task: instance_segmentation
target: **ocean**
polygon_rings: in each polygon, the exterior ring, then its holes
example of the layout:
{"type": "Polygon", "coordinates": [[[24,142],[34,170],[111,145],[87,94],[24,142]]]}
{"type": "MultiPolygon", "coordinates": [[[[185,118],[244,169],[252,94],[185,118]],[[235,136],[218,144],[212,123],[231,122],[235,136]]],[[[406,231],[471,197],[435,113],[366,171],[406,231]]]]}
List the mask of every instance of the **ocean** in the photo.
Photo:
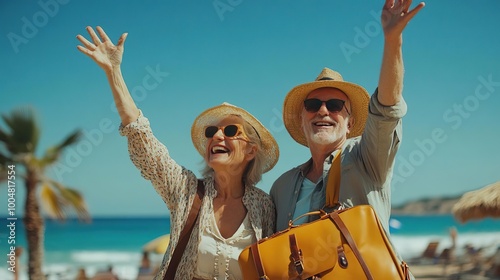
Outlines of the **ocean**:
{"type": "MultiPolygon", "coordinates": [[[[123,280],[134,279],[137,275],[141,257],[141,249],[148,241],[169,232],[170,222],[168,217],[149,217],[105,218],[93,218],[92,223],[86,224],[71,219],[64,222],[46,220],[45,241],[44,270],[50,280],[74,279],[79,268],[85,268],[88,276],[112,266],[115,273],[123,280]]],[[[488,219],[460,224],[450,215],[438,216],[393,216],[391,222],[391,234],[394,245],[404,259],[409,259],[419,256],[430,241],[440,241],[438,252],[452,244],[448,235],[450,227],[454,227],[458,230],[457,247],[461,248],[470,243],[477,248],[483,248],[485,254],[493,253],[500,244],[500,220],[488,219]]],[[[7,259],[9,245],[7,241],[10,233],[7,227],[7,218],[3,218],[4,223],[0,235],[0,247],[2,255],[7,259]]],[[[23,224],[20,218],[16,224],[15,236],[16,246],[26,247],[26,242],[23,224]]],[[[9,264],[5,261],[0,263],[0,279],[5,280],[13,279],[12,274],[6,270],[9,264]]],[[[26,275],[27,253],[25,252],[20,256],[21,268],[21,280],[27,279],[26,275]]],[[[162,255],[151,255],[153,263],[161,261],[162,255]]]]}

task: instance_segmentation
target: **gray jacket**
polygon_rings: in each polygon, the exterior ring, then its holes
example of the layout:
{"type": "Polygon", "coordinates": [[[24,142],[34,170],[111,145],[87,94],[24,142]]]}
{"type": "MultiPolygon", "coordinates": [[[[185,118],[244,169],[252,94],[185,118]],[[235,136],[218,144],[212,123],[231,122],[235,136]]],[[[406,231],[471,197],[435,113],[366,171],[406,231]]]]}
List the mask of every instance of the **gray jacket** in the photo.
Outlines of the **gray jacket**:
{"type": "MultiPolygon", "coordinates": [[[[404,100],[393,106],[384,106],[379,103],[377,97],[378,93],[376,90],[370,100],[369,113],[364,132],[361,136],[348,139],[342,148],[341,163],[341,175],[340,202],[347,207],[364,204],[368,204],[373,206],[387,232],[391,208],[391,193],[390,184],[392,176],[395,158],[402,136],[402,118],[406,113],[407,108],[404,100]]],[[[294,216],[295,207],[302,183],[312,162],[311,158],[309,161],[286,172],[275,181],[270,191],[271,196],[275,204],[277,215],[276,227],[278,231],[287,228],[289,222],[294,216]]],[[[325,184],[335,151],[324,162],[323,178],[317,184],[311,198],[311,211],[323,208],[325,201],[325,184]]]]}

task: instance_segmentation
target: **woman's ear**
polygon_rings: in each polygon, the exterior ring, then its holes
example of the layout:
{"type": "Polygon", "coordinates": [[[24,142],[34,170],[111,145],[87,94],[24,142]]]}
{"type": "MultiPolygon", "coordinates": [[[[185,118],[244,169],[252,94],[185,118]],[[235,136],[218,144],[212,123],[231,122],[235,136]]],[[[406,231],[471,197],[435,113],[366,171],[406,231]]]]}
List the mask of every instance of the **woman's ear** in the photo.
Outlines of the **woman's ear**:
{"type": "Polygon", "coordinates": [[[253,144],[249,144],[251,145],[247,145],[245,157],[250,161],[250,160],[254,159],[257,153],[257,146],[253,144]]]}

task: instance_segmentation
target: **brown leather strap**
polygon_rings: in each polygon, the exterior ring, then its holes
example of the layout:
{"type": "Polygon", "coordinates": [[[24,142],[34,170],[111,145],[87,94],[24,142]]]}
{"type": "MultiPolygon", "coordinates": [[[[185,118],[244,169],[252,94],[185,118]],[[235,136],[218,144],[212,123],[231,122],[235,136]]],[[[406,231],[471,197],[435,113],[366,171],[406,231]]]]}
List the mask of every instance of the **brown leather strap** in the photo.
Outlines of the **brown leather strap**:
{"type": "Polygon", "coordinates": [[[339,150],[332,161],[329,172],[328,179],[327,177],[326,196],[325,207],[331,208],[335,206],[339,203],[341,176],[341,158],[342,150],[339,150]]]}
{"type": "Polygon", "coordinates": [[[402,261],[401,267],[402,265],[403,272],[405,279],[406,280],[411,280],[409,268],[408,264],[406,262],[402,261]]]}
{"type": "Polygon", "coordinates": [[[269,279],[265,274],[264,268],[262,265],[260,254],[258,247],[258,242],[251,244],[250,250],[252,255],[253,261],[256,267],[257,272],[259,276],[258,280],[265,280],[269,279]]]}
{"type": "Polygon", "coordinates": [[[182,257],[185,248],[189,240],[196,221],[199,215],[199,211],[201,207],[202,200],[205,191],[204,184],[202,180],[198,180],[197,193],[195,197],[185,225],[180,234],[179,242],[174,250],[173,254],[168,267],[165,275],[163,279],[166,280],[171,280],[175,278],[176,271],[182,257]]]}
{"type": "Polygon", "coordinates": [[[340,217],[337,212],[333,212],[329,214],[329,216],[339,229],[344,237],[351,248],[352,251],[358,260],[368,280],[373,280],[373,276],[371,274],[367,265],[357,247],[357,246],[348,229],[340,217]]]}
{"type": "Polygon", "coordinates": [[[302,275],[304,268],[302,258],[302,253],[298,246],[295,234],[290,234],[289,237],[289,244],[291,253],[290,258],[299,276],[302,275]]]}

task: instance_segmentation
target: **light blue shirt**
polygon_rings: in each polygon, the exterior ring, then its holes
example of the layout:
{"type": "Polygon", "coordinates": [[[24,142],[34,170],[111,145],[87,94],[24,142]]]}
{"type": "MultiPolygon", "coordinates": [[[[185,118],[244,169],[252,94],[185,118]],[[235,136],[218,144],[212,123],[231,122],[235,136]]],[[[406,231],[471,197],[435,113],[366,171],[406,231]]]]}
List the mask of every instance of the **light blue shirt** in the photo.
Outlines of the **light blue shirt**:
{"type": "MultiPolygon", "coordinates": [[[[300,189],[299,197],[298,198],[295,209],[296,209],[293,219],[294,220],[298,218],[301,215],[308,212],[310,210],[312,194],[316,186],[316,184],[308,179],[306,178],[305,178],[300,189]]],[[[307,218],[302,218],[294,222],[294,225],[303,224],[301,223],[307,222],[307,218]]]]}

